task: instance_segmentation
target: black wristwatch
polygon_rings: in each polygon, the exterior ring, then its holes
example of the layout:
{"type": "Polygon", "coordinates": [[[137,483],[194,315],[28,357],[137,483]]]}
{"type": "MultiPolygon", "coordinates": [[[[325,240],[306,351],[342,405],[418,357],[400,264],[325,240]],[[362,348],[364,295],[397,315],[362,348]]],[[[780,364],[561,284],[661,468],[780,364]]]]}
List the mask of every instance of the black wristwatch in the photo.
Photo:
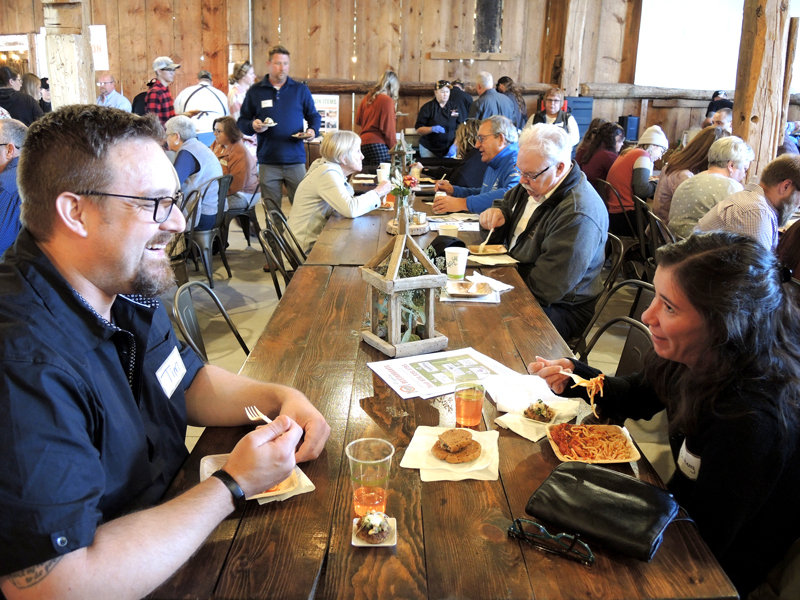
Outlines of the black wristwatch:
{"type": "Polygon", "coordinates": [[[213,473],[212,476],[217,478],[224,483],[233,496],[236,507],[244,506],[246,500],[245,495],[242,489],[232,476],[224,470],[220,469],[213,473]]]}

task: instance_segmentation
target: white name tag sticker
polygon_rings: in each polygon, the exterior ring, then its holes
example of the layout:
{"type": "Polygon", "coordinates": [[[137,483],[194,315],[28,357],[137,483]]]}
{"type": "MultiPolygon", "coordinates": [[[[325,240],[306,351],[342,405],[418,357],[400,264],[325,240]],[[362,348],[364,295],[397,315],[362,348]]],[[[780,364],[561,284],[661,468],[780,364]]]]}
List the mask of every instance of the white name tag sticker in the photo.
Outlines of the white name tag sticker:
{"type": "Polygon", "coordinates": [[[273,106],[273,102],[270,98],[269,100],[262,100],[261,103],[261,107],[264,108],[268,108],[273,106]]]}
{"type": "Polygon", "coordinates": [[[223,159],[220,159],[219,161],[221,166],[228,166],[228,164],[227,160],[223,159]]]}
{"type": "Polygon", "coordinates": [[[693,481],[697,479],[701,463],[701,458],[689,452],[686,447],[686,442],[685,439],[678,456],[677,465],[680,471],[689,479],[693,481]]]}
{"type": "Polygon", "coordinates": [[[186,373],[186,369],[179,351],[176,346],[156,372],[157,377],[162,388],[167,397],[171,397],[174,392],[186,373]]]}

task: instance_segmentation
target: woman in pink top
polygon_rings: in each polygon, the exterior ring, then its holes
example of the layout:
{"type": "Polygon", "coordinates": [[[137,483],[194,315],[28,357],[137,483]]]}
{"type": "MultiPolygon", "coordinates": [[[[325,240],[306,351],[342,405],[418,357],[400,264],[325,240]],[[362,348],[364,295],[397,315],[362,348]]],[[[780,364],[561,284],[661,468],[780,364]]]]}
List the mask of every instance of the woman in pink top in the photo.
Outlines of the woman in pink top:
{"type": "Polygon", "coordinates": [[[681,183],[692,176],[708,169],[708,152],[712,144],[717,140],[730,135],[725,129],[717,127],[707,127],[697,134],[687,146],[672,155],[660,175],[653,202],[653,213],[666,223],[669,223],[669,213],[673,194],[681,183]]]}
{"type": "Polygon", "coordinates": [[[364,98],[358,108],[356,115],[356,124],[361,127],[361,151],[364,156],[364,164],[371,165],[378,165],[383,162],[390,162],[389,150],[396,145],[396,105],[399,95],[399,81],[396,74],[391,71],[386,71],[378,83],[364,98]]]}
{"type": "Polygon", "coordinates": [[[597,179],[606,179],[609,170],[618,157],[621,148],[625,140],[624,129],[617,123],[606,122],[600,126],[597,132],[586,148],[578,161],[581,169],[586,176],[588,181],[592,186],[597,187],[597,179]]]}

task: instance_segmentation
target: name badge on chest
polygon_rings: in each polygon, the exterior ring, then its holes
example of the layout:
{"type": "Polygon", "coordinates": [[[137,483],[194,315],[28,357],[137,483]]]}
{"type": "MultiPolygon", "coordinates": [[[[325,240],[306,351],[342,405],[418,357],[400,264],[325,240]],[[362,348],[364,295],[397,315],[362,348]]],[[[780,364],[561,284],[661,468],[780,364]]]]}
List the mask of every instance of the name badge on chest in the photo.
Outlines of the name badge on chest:
{"type": "Polygon", "coordinates": [[[450,116],[453,117],[458,117],[459,115],[459,114],[458,110],[451,110],[450,116]]]}
{"type": "Polygon", "coordinates": [[[678,456],[677,465],[680,471],[689,479],[693,481],[697,479],[701,463],[701,458],[688,451],[686,445],[686,440],[684,440],[678,456]]]}
{"type": "Polygon", "coordinates": [[[223,159],[219,159],[220,165],[223,166],[228,166],[228,164],[227,160],[223,159]]]}
{"type": "Polygon", "coordinates": [[[273,106],[273,100],[269,99],[267,100],[262,100],[261,103],[261,107],[264,108],[269,108],[273,106]]]}
{"type": "Polygon", "coordinates": [[[186,373],[186,369],[179,351],[176,346],[156,372],[156,375],[163,390],[167,397],[171,397],[174,392],[186,373]]]}

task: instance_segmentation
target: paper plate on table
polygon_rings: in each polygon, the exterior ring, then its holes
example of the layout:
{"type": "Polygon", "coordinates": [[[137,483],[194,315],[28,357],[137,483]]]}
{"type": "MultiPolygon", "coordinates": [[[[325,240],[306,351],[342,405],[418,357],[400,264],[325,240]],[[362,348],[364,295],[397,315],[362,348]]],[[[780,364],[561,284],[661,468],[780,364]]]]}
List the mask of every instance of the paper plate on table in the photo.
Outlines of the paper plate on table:
{"type": "Polygon", "coordinates": [[[613,425],[580,425],[582,426],[569,425],[566,427],[573,428],[584,428],[591,434],[604,435],[602,434],[613,433],[621,434],[625,439],[625,443],[627,455],[622,457],[605,459],[606,458],[575,458],[566,456],[561,453],[558,445],[553,438],[552,433],[556,427],[561,427],[566,424],[560,424],[558,425],[546,425],[546,432],[547,438],[554,452],[559,460],[566,462],[582,462],[592,464],[608,464],[634,462],[639,460],[641,456],[626,428],[613,425]]]}
{"type": "Polygon", "coordinates": [[[468,248],[471,254],[480,255],[492,255],[507,254],[507,249],[502,245],[486,245],[481,253],[480,249],[480,245],[469,245],[468,248]]]}
{"type": "Polygon", "coordinates": [[[449,295],[453,297],[476,297],[488,295],[494,292],[489,284],[484,282],[480,283],[453,281],[448,281],[446,285],[446,290],[449,295]]]}
{"type": "MultiPolygon", "coordinates": [[[[291,475],[285,480],[264,492],[247,497],[248,500],[252,499],[265,498],[284,494],[295,490],[299,485],[299,480],[296,472],[294,469],[291,475]]],[[[203,481],[208,478],[216,471],[223,467],[227,461],[229,454],[219,454],[217,455],[207,455],[201,459],[200,468],[200,480],[203,481]]]]}

